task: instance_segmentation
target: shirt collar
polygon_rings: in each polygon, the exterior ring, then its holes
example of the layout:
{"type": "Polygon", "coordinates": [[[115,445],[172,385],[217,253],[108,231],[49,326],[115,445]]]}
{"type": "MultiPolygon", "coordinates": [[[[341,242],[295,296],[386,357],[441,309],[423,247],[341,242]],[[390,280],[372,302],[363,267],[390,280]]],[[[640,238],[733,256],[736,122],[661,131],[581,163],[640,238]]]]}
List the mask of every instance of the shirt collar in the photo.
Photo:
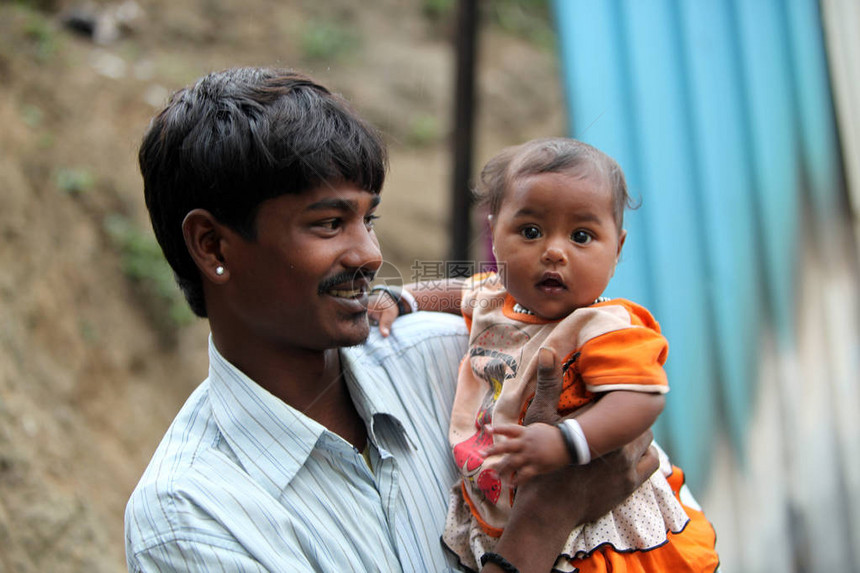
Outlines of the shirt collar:
{"type": "Polygon", "coordinates": [[[341,364],[354,402],[361,416],[367,424],[369,437],[374,443],[390,449],[393,445],[387,439],[405,440],[412,449],[418,449],[416,441],[408,430],[404,421],[408,420],[408,415],[404,409],[402,401],[394,391],[393,385],[409,383],[404,380],[392,380],[391,375],[381,364],[373,351],[375,338],[371,336],[367,343],[363,345],[341,349],[341,364]]]}
{"type": "MultiPolygon", "coordinates": [[[[279,496],[304,464],[324,434],[332,434],[322,425],[290,406],[261,387],[224,358],[217,350],[210,334],[209,343],[209,375],[213,416],[223,436],[249,474],[273,495],[279,496]]],[[[359,413],[367,425],[369,440],[389,450],[392,446],[391,440],[404,441],[416,449],[415,441],[407,434],[402,420],[405,415],[392,391],[388,373],[379,365],[368,359],[368,354],[363,346],[341,350],[341,363],[353,399],[359,413]]]]}
{"type": "Polygon", "coordinates": [[[210,367],[209,374],[213,415],[223,436],[249,474],[271,493],[277,497],[304,464],[320,438],[327,430],[320,424],[296,410],[257,384],[224,358],[217,350],[210,335],[209,346],[210,367]]]}

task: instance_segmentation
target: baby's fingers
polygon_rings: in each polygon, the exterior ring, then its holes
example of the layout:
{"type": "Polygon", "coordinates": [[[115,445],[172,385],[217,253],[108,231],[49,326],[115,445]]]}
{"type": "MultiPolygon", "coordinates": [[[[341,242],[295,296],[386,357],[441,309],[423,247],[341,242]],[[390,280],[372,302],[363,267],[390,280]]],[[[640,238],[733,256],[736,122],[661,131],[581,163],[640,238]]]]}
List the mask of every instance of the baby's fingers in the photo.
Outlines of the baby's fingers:
{"type": "Polygon", "coordinates": [[[500,455],[518,452],[522,450],[523,444],[520,438],[523,434],[523,427],[518,425],[510,424],[504,424],[497,426],[488,426],[487,428],[494,437],[493,444],[484,450],[485,457],[489,457],[495,455],[500,455]]]}
{"type": "Polygon", "coordinates": [[[378,320],[378,322],[380,333],[383,337],[389,336],[393,322],[399,315],[399,313],[396,306],[392,309],[390,308],[384,310],[378,320]]]}
{"type": "Polygon", "coordinates": [[[524,427],[516,424],[501,424],[499,425],[494,425],[489,428],[493,435],[500,436],[507,438],[516,438],[521,436],[524,431],[524,427]]]}
{"type": "Polygon", "coordinates": [[[367,313],[368,319],[371,325],[378,325],[380,333],[383,337],[387,337],[390,333],[392,323],[398,317],[399,313],[397,305],[392,303],[390,299],[386,296],[373,296],[368,303],[367,313]]]}
{"type": "Polygon", "coordinates": [[[522,454],[525,448],[525,445],[521,440],[511,439],[510,440],[498,441],[487,448],[484,452],[486,458],[494,456],[504,456],[518,454],[522,454]]]}
{"type": "Polygon", "coordinates": [[[525,465],[526,461],[524,457],[520,454],[505,454],[492,465],[494,470],[501,476],[515,474],[519,469],[525,465]]]}

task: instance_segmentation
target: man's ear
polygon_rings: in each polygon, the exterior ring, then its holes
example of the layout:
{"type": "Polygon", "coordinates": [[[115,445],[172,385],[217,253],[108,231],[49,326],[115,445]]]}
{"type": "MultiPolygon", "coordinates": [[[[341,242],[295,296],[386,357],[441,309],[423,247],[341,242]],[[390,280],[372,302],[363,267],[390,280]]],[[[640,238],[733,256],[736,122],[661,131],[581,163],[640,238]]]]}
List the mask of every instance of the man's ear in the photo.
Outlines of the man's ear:
{"type": "Polygon", "coordinates": [[[226,267],[222,253],[222,243],[224,239],[224,228],[209,211],[202,209],[194,209],[185,216],[182,226],[184,240],[189,253],[203,276],[211,282],[218,284],[222,284],[229,280],[230,269],[226,267]]]}

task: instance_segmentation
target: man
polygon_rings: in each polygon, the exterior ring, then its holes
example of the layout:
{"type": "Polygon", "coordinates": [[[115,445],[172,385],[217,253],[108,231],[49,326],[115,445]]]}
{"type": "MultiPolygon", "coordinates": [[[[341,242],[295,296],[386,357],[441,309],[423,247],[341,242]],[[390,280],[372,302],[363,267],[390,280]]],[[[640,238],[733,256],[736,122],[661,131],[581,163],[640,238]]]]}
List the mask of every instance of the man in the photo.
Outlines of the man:
{"type": "MultiPolygon", "coordinates": [[[[372,228],[386,167],[386,150],[380,136],[335,95],[303,75],[285,70],[239,69],[213,74],[177,94],[150,126],[139,151],[146,201],[157,238],[193,311],[211,323],[209,376],[188,400],[165,435],[126,509],[126,551],[130,571],[440,571],[457,567],[438,541],[446,514],[447,490],[457,480],[446,439],[457,366],[466,342],[464,327],[454,317],[422,313],[402,318],[391,338],[371,337],[366,311],[368,286],[383,260],[372,228]]],[[[565,470],[520,489],[511,524],[484,570],[493,571],[513,563],[522,571],[548,571],[567,533],[578,523],[597,517],[626,496],[657,467],[655,455],[646,452],[649,435],[595,468],[565,470]],[[559,523],[559,499],[566,501],[565,523],[559,523]]],[[[550,419],[560,386],[559,368],[545,364],[530,418],[550,419]]]]}

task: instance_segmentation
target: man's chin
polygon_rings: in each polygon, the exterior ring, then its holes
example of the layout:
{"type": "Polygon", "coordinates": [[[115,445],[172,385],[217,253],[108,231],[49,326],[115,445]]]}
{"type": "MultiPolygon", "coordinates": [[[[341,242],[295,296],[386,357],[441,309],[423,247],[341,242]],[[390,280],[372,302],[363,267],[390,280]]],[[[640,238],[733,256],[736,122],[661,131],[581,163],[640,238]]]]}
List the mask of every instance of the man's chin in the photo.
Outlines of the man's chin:
{"type": "Polygon", "coordinates": [[[364,336],[362,337],[353,337],[347,338],[345,337],[334,341],[333,347],[340,348],[358,346],[362,344],[367,340],[368,336],[364,336]]]}
{"type": "Polygon", "coordinates": [[[333,332],[332,347],[345,347],[356,346],[364,343],[367,339],[370,333],[370,327],[365,314],[361,318],[351,319],[344,322],[344,327],[334,334],[333,332]]]}

